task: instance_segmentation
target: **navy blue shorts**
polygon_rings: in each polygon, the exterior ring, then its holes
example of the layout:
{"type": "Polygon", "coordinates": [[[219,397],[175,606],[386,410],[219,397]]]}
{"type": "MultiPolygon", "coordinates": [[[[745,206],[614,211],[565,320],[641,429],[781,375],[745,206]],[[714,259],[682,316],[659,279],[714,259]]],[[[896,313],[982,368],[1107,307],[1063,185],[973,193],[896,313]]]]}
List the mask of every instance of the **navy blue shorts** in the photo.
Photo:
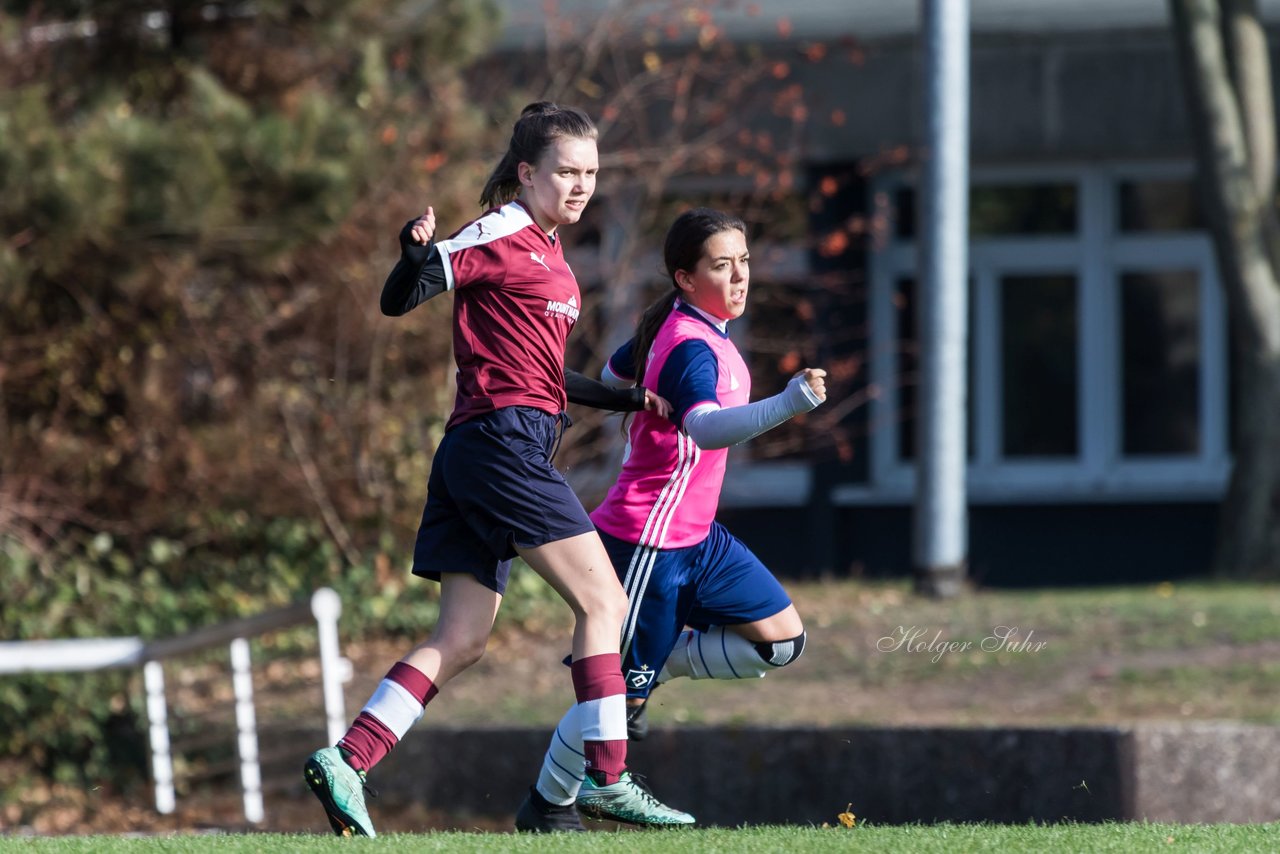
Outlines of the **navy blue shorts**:
{"type": "Polygon", "coordinates": [[[468,573],[494,592],[504,593],[516,548],[531,548],[595,530],[581,503],[550,459],[556,441],[557,417],[529,407],[506,407],[458,424],[446,433],[434,457],[428,485],[428,494],[414,550],[413,574],[439,581],[442,573],[468,573]]]}
{"type": "Polygon", "coordinates": [[[705,541],[687,548],[661,550],[629,543],[600,531],[600,535],[630,602],[622,638],[622,667],[629,697],[647,697],[654,681],[686,625],[703,630],[713,626],[725,626],[759,621],[785,610],[792,602],[781,585],[759,559],[740,541],[718,523],[713,523],[705,541]]]}

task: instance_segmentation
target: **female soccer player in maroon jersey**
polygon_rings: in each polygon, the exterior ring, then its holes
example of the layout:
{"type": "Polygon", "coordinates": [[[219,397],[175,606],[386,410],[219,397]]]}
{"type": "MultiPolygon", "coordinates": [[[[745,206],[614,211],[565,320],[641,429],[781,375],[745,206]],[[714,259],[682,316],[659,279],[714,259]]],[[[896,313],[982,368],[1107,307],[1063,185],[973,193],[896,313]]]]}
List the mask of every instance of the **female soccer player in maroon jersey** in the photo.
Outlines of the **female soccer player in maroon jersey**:
{"type": "MultiPolygon", "coordinates": [[[[433,633],[394,664],[339,744],[314,752],[303,770],[337,834],[375,836],[363,797],[364,776],[410,730],[440,686],[481,658],[507,582],[511,559],[519,555],[563,597],[575,614],[571,669],[589,778],[604,812],[625,820],[671,812],[625,772],[627,738],[625,688],[620,667],[619,637],[628,602],[600,539],[579,500],[551,462],[566,403],[565,342],[580,313],[581,293],[562,252],[557,228],[577,222],[594,191],[598,169],[597,129],[583,112],[543,102],[527,106],[514,127],[508,150],[488,180],[480,201],[489,210],[445,240],[436,243],[434,210],[406,224],[400,235],[402,255],[383,288],[381,311],[395,317],[444,291],[454,291],[453,338],[457,370],[456,403],[433,461],[427,499],[415,547],[413,573],[441,581],[439,618],[433,633]]],[[[631,395],[632,408],[662,408],[658,397],[631,395]]]]}

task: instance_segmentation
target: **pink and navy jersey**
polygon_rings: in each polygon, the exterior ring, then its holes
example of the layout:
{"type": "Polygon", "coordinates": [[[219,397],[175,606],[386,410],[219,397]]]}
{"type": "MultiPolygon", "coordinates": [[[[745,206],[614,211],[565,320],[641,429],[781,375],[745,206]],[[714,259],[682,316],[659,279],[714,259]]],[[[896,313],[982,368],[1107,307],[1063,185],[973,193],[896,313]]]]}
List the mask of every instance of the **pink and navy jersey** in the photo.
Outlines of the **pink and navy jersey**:
{"type": "MultiPolygon", "coordinates": [[[[647,411],[637,412],[630,428],[628,449],[619,478],[591,517],[598,529],[627,542],[664,550],[696,545],[706,538],[716,515],[728,453],[728,449],[701,450],[681,428],[686,415],[701,403],[713,403],[724,409],[749,403],[750,377],[745,362],[728,336],[691,307],[678,302],[657,333],[647,357],[643,385],[673,403],[670,420],[647,411]]],[[[622,378],[635,376],[630,345],[624,345],[609,360],[610,371],[622,378]]]]}
{"type": "Polygon", "coordinates": [[[566,405],[563,361],[567,337],[579,315],[580,289],[559,245],[535,223],[526,207],[518,200],[489,211],[447,239],[435,244],[441,258],[447,289],[456,291],[453,316],[454,350],[458,368],[455,406],[446,428],[506,406],[528,406],[557,415],[566,405]]]}

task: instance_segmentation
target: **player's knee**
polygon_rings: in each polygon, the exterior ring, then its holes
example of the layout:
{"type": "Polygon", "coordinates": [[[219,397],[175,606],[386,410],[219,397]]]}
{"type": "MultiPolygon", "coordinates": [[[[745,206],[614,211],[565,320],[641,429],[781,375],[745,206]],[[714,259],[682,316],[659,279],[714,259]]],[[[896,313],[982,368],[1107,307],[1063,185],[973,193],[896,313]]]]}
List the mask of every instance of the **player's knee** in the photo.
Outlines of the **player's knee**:
{"type": "Polygon", "coordinates": [[[479,639],[481,640],[471,642],[462,649],[459,657],[465,667],[469,667],[480,661],[484,654],[486,649],[486,639],[479,639]]]}
{"type": "Polygon", "coordinates": [[[578,603],[575,609],[575,618],[602,621],[621,626],[626,617],[628,608],[628,599],[620,585],[609,584],[590,591],[579,597],[578,603]]]}
{"type": "Polygon", "coordinates": [[[599,598],[598,610],[601,615],[620,626],[627,616],[629,604],[626,593],[620,585],[616,584],[606,585],[599,598]]]}
{"type": "Polygon", "coordinates": [[[802,630],[798,636],[783,641],[761,642],[754,643],[754,648],[765,663],[773,667],[783,667],[797,660],[803,652],[807,636],[806,632],[802,630]]]}
{"type": "Polygon", "coordinates": [[[487,645],[488,633],[474,633],[469,632],[456,634],[437,639],[437,644],[440,650],[442,657],[447,659],[453,668],[459,671],[466,669],[479,661],[483,656],[487,645]]]}

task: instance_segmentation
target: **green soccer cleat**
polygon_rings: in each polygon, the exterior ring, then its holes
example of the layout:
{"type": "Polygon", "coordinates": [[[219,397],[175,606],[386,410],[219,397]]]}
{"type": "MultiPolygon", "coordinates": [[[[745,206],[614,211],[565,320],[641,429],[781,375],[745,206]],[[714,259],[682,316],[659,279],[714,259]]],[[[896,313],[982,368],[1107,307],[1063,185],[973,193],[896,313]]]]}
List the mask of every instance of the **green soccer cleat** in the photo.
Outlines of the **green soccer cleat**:
{"type": "Polygon", "coordinates": [[[304,778],[323,806],[330,823],[335,833],[340,836],[356,836],[377,837],[365,805],[365,773],[354,769],[345,762],[338,748],[330,747],[315,751],[304,764],[304,778]]]}
{"type": "Polygon", "coordinates": [[[618,782],[605,786],[597,786],[588,773],[577,797],[577,807],[587,817],[599,820],[610,820],[644,827],[680,827],[695,824],[695,819],[692,815],[669,807],[660,802],[640,779],[629,772],[624,772],[618,782]]]}

